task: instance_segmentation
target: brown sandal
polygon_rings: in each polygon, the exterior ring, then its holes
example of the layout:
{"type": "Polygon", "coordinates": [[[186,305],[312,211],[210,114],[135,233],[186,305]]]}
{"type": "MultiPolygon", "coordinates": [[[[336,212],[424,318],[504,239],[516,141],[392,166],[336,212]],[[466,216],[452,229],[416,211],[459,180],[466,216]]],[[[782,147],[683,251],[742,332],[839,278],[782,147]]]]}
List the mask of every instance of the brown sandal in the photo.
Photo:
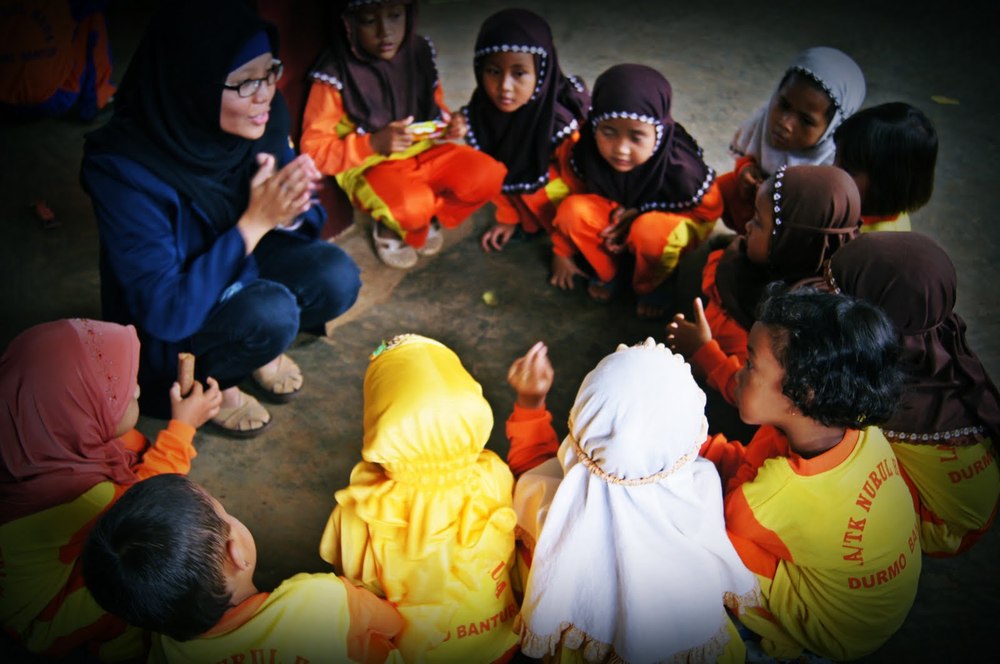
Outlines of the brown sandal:
{"type": "Polygon", "coordinates": [[[253,372],[252,376],[256,383],[263,391],[266,398],[281,403],[286,402],[301,391],[303,384],[303,376],[300,367],[286,354],[282,353],[278,358],[273,368],[260,368],[253,372]]]}
{"type": "Polygon", "coordinates": [[[216,430],[228,436],[239,438],[253,438],[269,427],[271,422],[271,417],[269,413],[259,402],[256,398],[240,390],[241,402],[239,406],[228,408],[222,408],[216,416],[210,420],[216,430]]]}

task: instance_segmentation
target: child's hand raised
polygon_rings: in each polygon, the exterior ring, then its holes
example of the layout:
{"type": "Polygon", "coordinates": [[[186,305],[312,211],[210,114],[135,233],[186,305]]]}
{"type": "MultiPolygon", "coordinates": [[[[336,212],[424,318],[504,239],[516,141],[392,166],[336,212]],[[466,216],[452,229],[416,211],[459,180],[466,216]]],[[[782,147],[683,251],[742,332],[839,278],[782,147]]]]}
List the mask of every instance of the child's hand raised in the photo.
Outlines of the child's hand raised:
{"type": "Polygon", "coordinates": [[[670,349],[688,359],[703,346],[712,340],[712,333],[705,316],[703,307],[700,298],[695,298],[693,304],[694,322],[686,321],[683,314],[676,314],[672,322],[667,325],[667,341],[670,349]]]}
{"type": "Polygon", "coordinates": [[[530,409],[536,409],[544,407],[546,396],[551,387],[554,375],[554,371],[547,354],[547,346],[540,341],[534,344],[525,355],[515,360],[510,367],[507,376],[508,382],[517,394],[516,402],[519,407],[530,409]]]}
{"type": "Polygon", "coordinates": [[[406,129],[413,121],[413,115],[403,119],[391,122],[381,129],[371,134],[370,143],[373,150],[378,153],[387,156],[405,150],[413,144],[413,135],[406,129]]]}
{"type": "Polygon", "coordinates": [[[197,429],[219,413],[222,401],[222,393],[215,378],[209,377],[207,381],[209,387],[206,391],[199,381],[195,381],[189,394],[185,397],[181,397],[181,388],[179,382],[174,382],[170,390],[171,412],[171,418],[185,423],[197,429]]]}

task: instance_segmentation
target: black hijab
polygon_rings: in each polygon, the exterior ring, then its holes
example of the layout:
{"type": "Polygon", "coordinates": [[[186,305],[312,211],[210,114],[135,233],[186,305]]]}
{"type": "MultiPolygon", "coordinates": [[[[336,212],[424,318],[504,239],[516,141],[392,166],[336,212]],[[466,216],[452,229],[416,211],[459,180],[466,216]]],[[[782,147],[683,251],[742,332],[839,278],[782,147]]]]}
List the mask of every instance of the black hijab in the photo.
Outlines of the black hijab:
{"type": "Polygon", "coordinates": [[[559,65],[550,27],[544,19],[532,12],[522,9],[505,9],[487,18],[482,25],[475,45],[474,66],[477,85],[468,106],[463,109],[470,129],[465,139],[470,145],[490,155],[507,166],[507,174],[502,190],[506,193],[534,191],[548,183],[549,162],[554,149],[580,127],[588,111],[591,98],[580,78],[564,76],[559,65]],[[498,110],[482,88],[482,63],[484,57],[495,52],[529,52],[533,55],[537,79],[535,89],[530,101],[511,114],[498,110]]]}
{"type": "Polygon", "coordinates": [[[277,31],[240,0],[181,1],[169,2],[153,17],[135,53],[115,98],[115,113],[107,125],[87,135],[84,156],[110,153],[125,156],[145,166],[203,209],[218,233],[233,227],[249,201],[249,181],[257,169],[255,154],[262,152],[281,155],[288,145],[289,114],[281,96],[275,93],[265,134],[255,141],[228,134],[220,128],[221,99],[227,74],[243,64],[233,62],[244,46],[261,31],[266,31],[275,57],[277,49],[277,31]]]}
{"type": "Polygon", "coordinates": [[[573,152],[573,166],[590,192],[599,194],[628,208],[636,208],[641,212],[652,210],[682,211],[696,207],[714,180],[715,172],[702,161],[702,151],[682,126],[674,121],[670,114],[672,91],[669,82],[655,69],[639,64],[620,64],[610,68],[599,76],[594,86],[591,112],[573,152]],[[616,172],[599,153],[594,135],[597,125],[605,119],[623,117],[644,121],[656,127],[658,145],[653,154],[646,162],[626,173],[616,172]]]}
{"type": "Polygon", "coordinates": [[[309,75],[312,79],[335,87],[340,91],[345,112],[361,132],[374,132],[392,122],[412,115],[417,122],[441,118],[434,97],[438,77],[433,47],[429,40],[415,33],[417,14],[416,2],[405,0],[342,0],[334,3],[331,42],[309,75]],[[396,54],[389,62],[370,55],[359,46],[353,27],[353,13],[361,9],[394,2],[404,3],[406,12],[406,32],[396,54]]]}

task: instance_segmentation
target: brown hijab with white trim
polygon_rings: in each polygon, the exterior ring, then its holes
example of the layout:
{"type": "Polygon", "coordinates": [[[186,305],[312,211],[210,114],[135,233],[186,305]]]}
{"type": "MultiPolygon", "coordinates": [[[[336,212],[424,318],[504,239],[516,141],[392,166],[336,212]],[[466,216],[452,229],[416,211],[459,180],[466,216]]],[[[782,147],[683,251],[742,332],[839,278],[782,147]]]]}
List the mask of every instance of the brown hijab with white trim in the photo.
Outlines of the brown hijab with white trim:
{"type": "Polygon", "coordinates": [[[745,237],[734,240],[742,244],[726,253],[717,268],[716,283],[726,312],[748,331],[755,319],[755,310],[767,283],[781,281],[791,284],[820,274],[824,263],[839,248],[857,235],[861,211],[860,196],[854,180],[843,170],[832,166],[804,165],[782,168],[761,185],[768,191],[775,208],[775,221],[772,233],[767,264],[762,266],[752,263],[745,255],[745,237]]]}
{"type": "Polygon", "coordinates": [[[884,309],[901,334],[902,355],[901,365],[906,377],[906,388],[895,414],[882,428],[905,433],[932,434],[958,430],[981,425],[994,442],[1000,440],[1000,394],[978,358],[968,345],[965,335],[966,324],[954,310],[957,294],[957,275],[954,265],[942,247],[929,237],[915,232],[876,232],[865,234],[836,253],[831,262],[831,274],[835,283],[843,292],[868,301],[884,309]]]}

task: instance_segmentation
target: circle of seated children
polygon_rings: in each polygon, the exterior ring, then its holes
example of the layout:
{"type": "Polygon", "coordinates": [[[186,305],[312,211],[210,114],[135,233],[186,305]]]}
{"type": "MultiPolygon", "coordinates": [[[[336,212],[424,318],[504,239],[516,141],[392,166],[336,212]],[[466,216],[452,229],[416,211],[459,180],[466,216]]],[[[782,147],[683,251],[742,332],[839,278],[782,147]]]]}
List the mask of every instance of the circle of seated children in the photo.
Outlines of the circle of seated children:
{"type": "Polygon", "coordinates": [[[215,376],[223,391],[223,406],[211,422],[225,435],[247,437],[259,434],[272,420],[268,410],[238,386],[251,375],[259,391],[271,401],[286,401],[303,387],[302,371],[285,351],[300,330],[317,332],[352,305],[360,288],[359,269],[343,250],[318,238],[327,213],[311,199],[320,174],[308,156],[295,156],[288,139],[289,116],[275,85],[284,68],[276,54],[276,32],[242,2],[183,2],[155,15],[130,63],[120,89],[114,115],[106,125],[87,136],[80,181],[91,197],[98,221],[101,245],[102,308],[104,318],[135,325],[143,343],[140,376],[144,414],[165,418],[167,389],[176,376],[178,352],[196,354],[198,377],[215,376]]]}
{"type": "Polygon", "coordinates": [[[742,662],[747,653],[790,659],[806,651],[838,660],[871,654],[900,627],[915,597],[922,552],[949,556],[970,547],[992,523],[1000,493],[1000,476],[991,456],[1000,421],[997,390],[964,340],[964,324],[954,312],[955,270],[940,247],[917,233],[857,235],[857,230],[902,229],[931,195],[938,142],[931,122],[911,105],[894,103],[859,111],[866,87],[858,64],[837,49],[813,47],[795,57],[771,98],[734,135],[735,170],[717,178],[696,143],[671,115],[672,87],[658,71],[642,65],[615,65],[597,77],[591,100],[582,81],[561,73],[548,23],[533,12],[504,9],[483,21],[472,58],[477,87],[468,105],[453,116],[445,106],[430,41],[416,33],[417,3],[343,0],[335,6],[330,45],[312,71],[300,158],[287,148],[287,118],[274,86],[282,72],[273,29],[235,0],[207,7],[176,3],[155,21],[133,60],[113,122],[89,137],[82,175],[101,224],[105,311],[135,328],[93,321],[60,321],[25,331],[0,359],[0,389],[14,434],[4,436],[2,619],[30,651],[61,656],[80,646],[107,658],[145,655],[144,630],[152,630],[153,658],[211,661],[267,649],[312,660],[413,661],[426,657],[505,662],[520,648],[526,655],[650,660],[679,655],[742,662]],[[506,465],[485,447],[494,419],[479,385],[447,346],[418,335],[403,335],[375,349],[366,374],[362,460],[337,498],[319,549],[335,573],[295,575],[268,593],[254,585],[257,551],[250,531],[205,489],[187,479],[196,428],[208,420],[233,433],[258,433],[271,415],[236,385],[251,374],[273,400],[301,389],[301,371],[284,351],[298,329],[314,329],[352,305],[360,284],[354,262],[336,247],[314,241],[326,215],[311,199],[321,174],[334,175],[356,206],[372,215],[375,252],[390,267],[409,267],[442,247],[441,227],[456,226],[487,201],[495,202],[497,223],[479,240],[484,251],[501,250],[518,228],[552,235],[552,285],[567,289],[582,275],[594,300],[608,300],[630,282],[641,318],[668,316],[677,262],[703,242],[719,216],[742,236],[709,256],[700,280],[707,302],[668,325],[666,346],[650,341],[609,354],[583,381],[560,444],[544,402],[555,375],[544,344],[535,344],[507,373],[517,401],[505,427],[511,444],[506,465]],[[259,296],[263,281],[283,286],[287,316],[254,299],[248,317],[267,309],[284,327],[267,331],[260,354],[239,356],[232,341],[213,347],[164,285],[209,292],[200,323],[259,296]],[[197,237],[163,283],[150,277],[170,242],[135,220],[132,209],[153,210],[161,231],[196,219],[224,241],[197,237]],[[682,357],[757,430],[747,445],[706,433],[705,396],[682,357]],[[173,417],[153,444],[134,430],[140,390],[145,403],[168,405],[173,417]],[[177,350],[197,352],[199,381],[186,397],[175,382],[177,350]],[[287,270],[303,251],[315,252],[328,267],[317,285],[287,270]],[[226,279],[198,267],[199,259],[224,256],[234,268],[226,279]],[[65,399],[42,387],[75,366],[65,399]],[[930,356],[946,364],[950,380],[928,382],[930,356]],[[208,10],[232,29],[207,40],[208,10]],[[163,212],[163,200],[185,202],[176,219],[163,212]],[[26,531],[49,533],[43,547],[22,536],[26,531]],[[225,193],[205,179],[205,167],[225,181],[225,193]],[[595,546],[594,528],[621,534],[595,546]],[[669,552],[676,564],[648,566],[669,552]],[[165,148],[165,128],[180,140],[165,148]]]}

